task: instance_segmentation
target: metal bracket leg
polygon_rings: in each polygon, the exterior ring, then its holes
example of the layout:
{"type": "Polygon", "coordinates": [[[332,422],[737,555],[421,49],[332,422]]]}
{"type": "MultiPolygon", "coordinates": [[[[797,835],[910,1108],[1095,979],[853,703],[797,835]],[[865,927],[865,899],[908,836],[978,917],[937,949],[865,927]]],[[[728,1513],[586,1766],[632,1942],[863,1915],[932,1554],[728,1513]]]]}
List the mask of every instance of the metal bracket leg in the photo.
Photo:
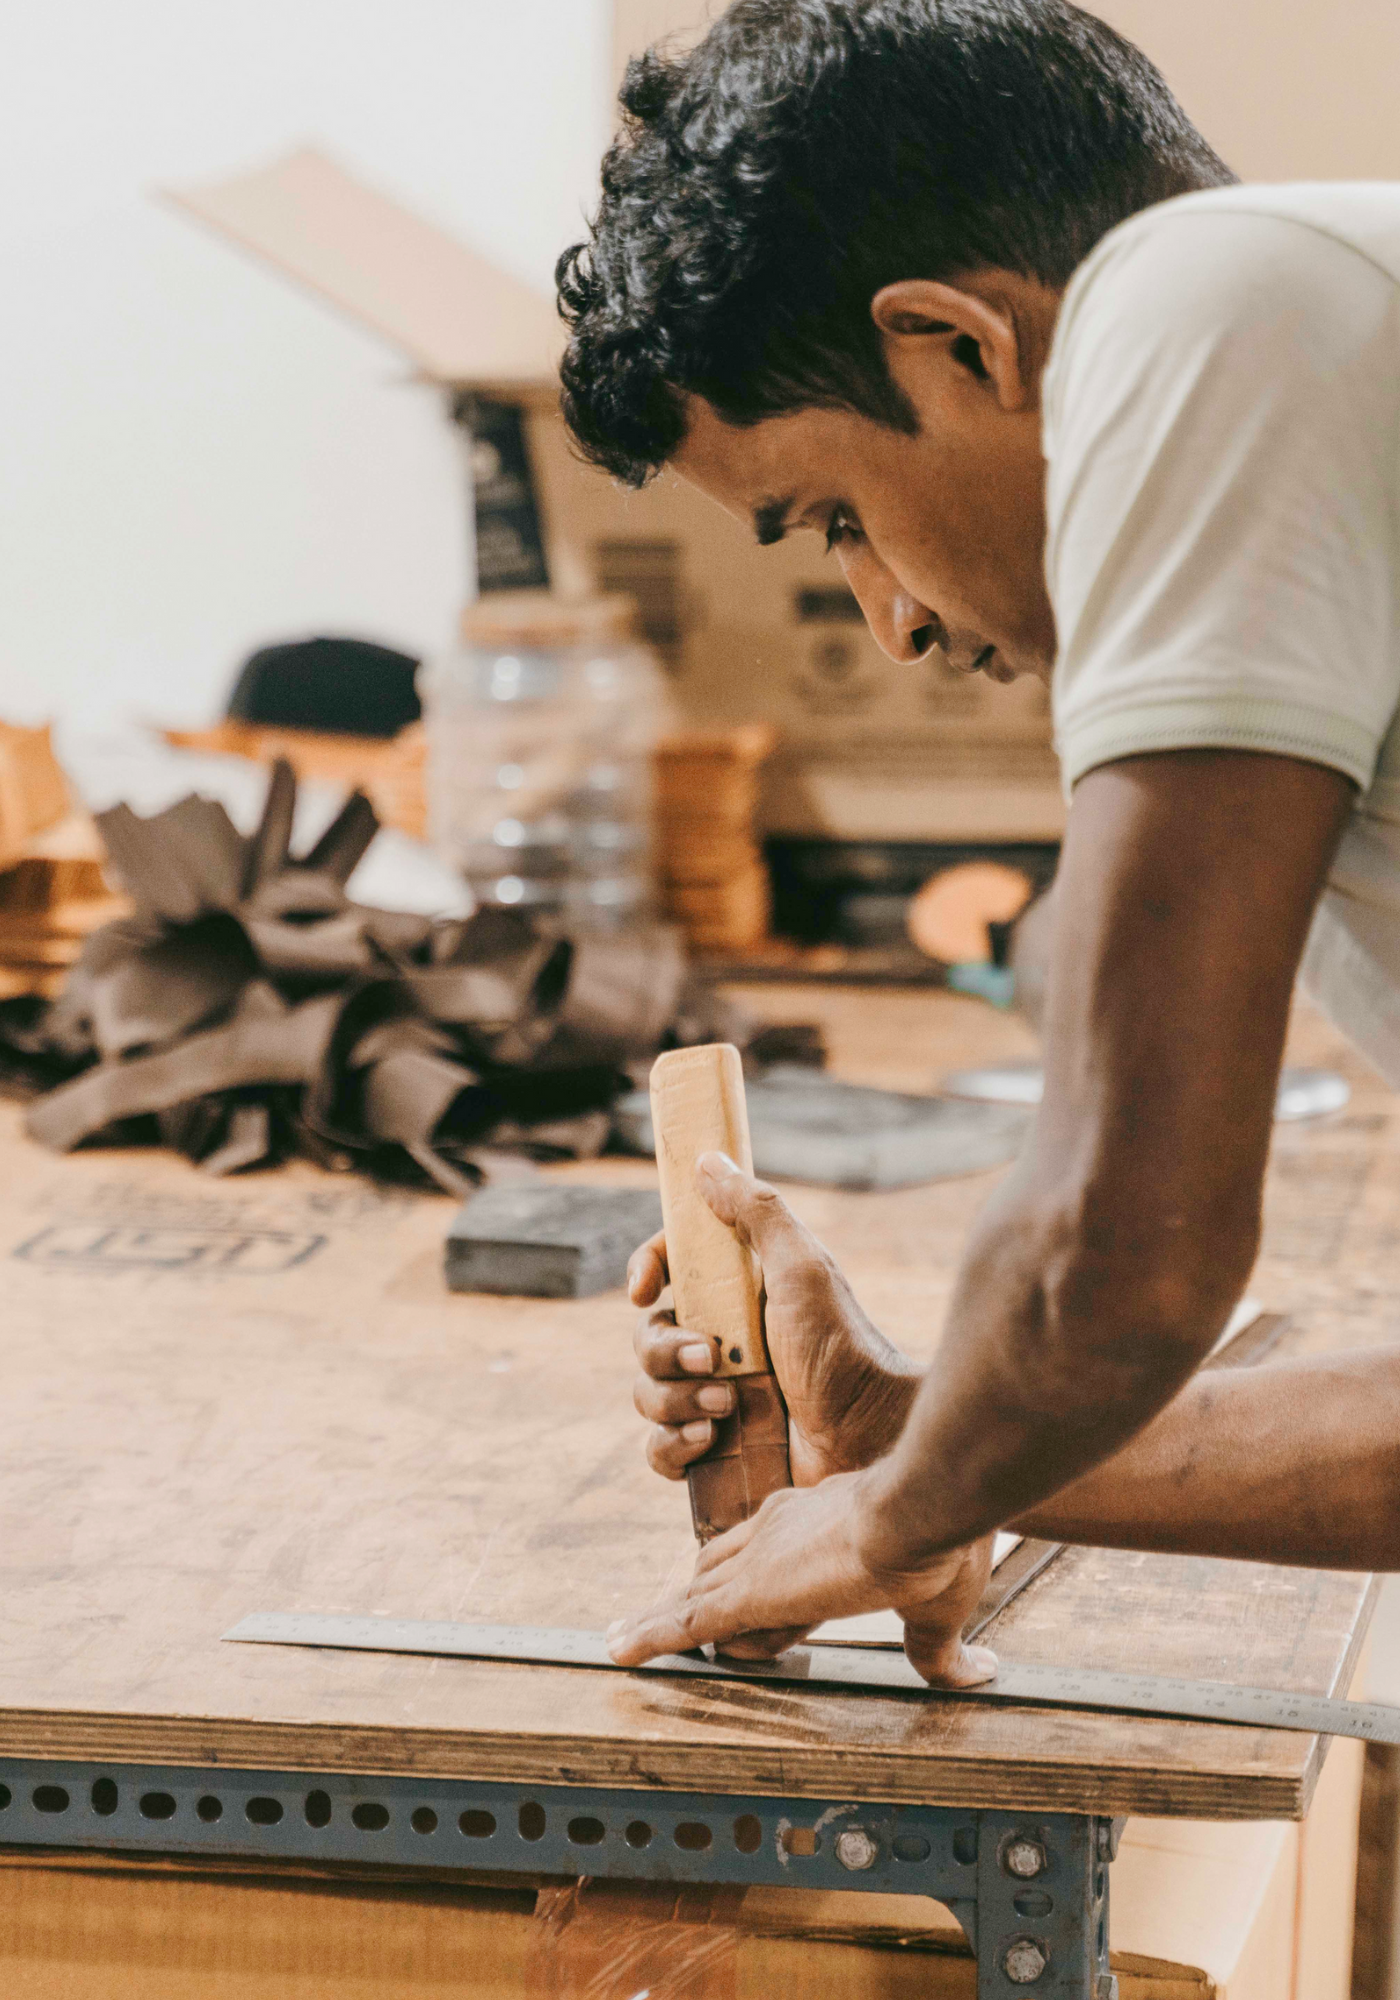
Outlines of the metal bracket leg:
{"type": "Polygon", "coordinates": [[[1117,2000],[1117,1982],[1109,1968],[1108,1927],[1109,1865],[1117,1846],[1116,1823],[1093,1817],[1014,1815],[985,1812],[980,1815],[975,1940],[978,1964],[977,2000],[1016,2000],[1016,1996],[1035,1996],[1035,2000],[1117,2000]]]}

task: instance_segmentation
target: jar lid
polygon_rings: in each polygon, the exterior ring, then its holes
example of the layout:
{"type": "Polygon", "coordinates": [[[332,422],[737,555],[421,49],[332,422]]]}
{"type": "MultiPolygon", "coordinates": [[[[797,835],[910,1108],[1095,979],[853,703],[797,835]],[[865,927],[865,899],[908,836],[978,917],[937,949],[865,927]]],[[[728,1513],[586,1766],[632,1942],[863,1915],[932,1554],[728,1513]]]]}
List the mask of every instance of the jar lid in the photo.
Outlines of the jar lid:
{"type": "Polygon", "coordinates": [[[462,637],[476,647],[501,645],[526,649],[566,648],[635,638],[637,626],[636,604],[629,596],[617,594],[566,600],[545,591],[490,592],[465,608],[461,621],[462,637]]]}

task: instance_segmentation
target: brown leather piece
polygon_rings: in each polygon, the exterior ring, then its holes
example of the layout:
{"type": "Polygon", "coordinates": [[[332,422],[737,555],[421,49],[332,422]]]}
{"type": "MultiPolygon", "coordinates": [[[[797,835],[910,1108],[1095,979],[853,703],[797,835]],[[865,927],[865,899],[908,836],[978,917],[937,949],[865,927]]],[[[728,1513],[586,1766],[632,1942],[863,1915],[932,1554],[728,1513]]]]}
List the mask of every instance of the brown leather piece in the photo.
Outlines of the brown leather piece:
{"type": "Polygon", "coordinates": [[[703,1544],[752,1516],[771,1493],[791,1486],[787,1413],[775,1375],[764,1374],[728,1378],[736,1392],[736,1411],[716,1424],[716,1439],[707,1454],[687,1468],[692,1520],[697,1540],[703,1544]]]}
{"type": "Polygon", "coordinates": [[[57,1002],[0,1003],[0,1077],[30,1089],[29,1132],[60,1151],[112,1134],[127,1141],[151,1131],[214,1174],[271,1163],[295,1151],[380,1174],[426,1177],[458,1196],[489,1175],[505,1151],[536,1158],[593,1157],[608,1141],[612,1100],[631,1084],[623,1065],[652,1056],[663,1041],[709,1040],[720,1004],[689,978],[678,934],[661,926],[612,937],[544,935],[517,913],[489,908],[459,920],[369,909],[350,900],[345,886],[378,829],[372,806],[357,792],[304,857],[290,854],[297,784],[288,764],[276,765],[258,829],[243,837],[219,804],[193,796],[148,819],[121,805],[97,820],[112,866],[136,911],[88,935],[57,1002]]]}

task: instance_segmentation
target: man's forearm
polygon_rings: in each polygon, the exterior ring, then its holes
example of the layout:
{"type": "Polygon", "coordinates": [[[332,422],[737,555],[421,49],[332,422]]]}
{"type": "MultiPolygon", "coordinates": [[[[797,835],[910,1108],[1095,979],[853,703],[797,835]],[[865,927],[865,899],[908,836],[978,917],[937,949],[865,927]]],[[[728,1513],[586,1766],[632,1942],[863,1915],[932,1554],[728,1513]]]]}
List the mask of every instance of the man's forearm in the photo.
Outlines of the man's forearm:
{"type": "Polygon", "coordinates": [[[1400,1353],[1369,1351],[1240,1369],[1219,1368],[1200,1374],[1122,1451],[1009,1525],[1051,1539],[1170,1553],[1213,1555],[1316,1567],[1388,1571],[1400,1569],[1400,1353]]]}
{"type": "MultiPolygon", "coordinates": [[[[1400,1571],[1400,1351],[1372,1350],[1244,1368],[1217,1366],[1199,1374],[1123,1449],[1049,1498],[1001,1524],[1038,1537],[1087,1545],[1293,1564],[1306,1567],[1400,1571]]],[[[890,1387],[912,1411],[917,1383],[903,1374],[890,1387]]]]}
{"type": "MultiPolygon", "coordinates": [[[[1027,1199],[1025,1162],[1005,1182],[976,1225],[943,1342],[917,1393],[898,1444],[867,1476],[861,1532],[863,1550],[874,1567],[902,1569],[970,1540],[1045,1501],[1115,1454],[1168,1404],[1213,1345],[1252,1261],[1253,1242],[1222,1240],[1175,1263],[1161,1256],[1158,1225],[1146,1222],[1139,1242],[1119,1227],[1110,1257],[1076,1256],[1056,1285],[1041,1274],[1066,1262],[1027,1199]]],[[[1081,1235],[1093,1240],[1093,1227],[1075,1219],[1081,1235]]]]}

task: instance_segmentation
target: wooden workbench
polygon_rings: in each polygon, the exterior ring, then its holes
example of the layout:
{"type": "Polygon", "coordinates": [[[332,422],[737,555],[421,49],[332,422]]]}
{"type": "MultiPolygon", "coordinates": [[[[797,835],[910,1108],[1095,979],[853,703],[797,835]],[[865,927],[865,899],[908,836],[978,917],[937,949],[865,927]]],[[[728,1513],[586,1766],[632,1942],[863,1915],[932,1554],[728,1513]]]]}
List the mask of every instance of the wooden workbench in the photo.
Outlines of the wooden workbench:
{"type": "MultiPolygon", "coordinates": [[[[566,1304],[450,1297],[441,1284],[445,1200],[376,1190],[302,1166],[217,1185],[161,1154],[95,1152],[57,1160],[21,1139],[14,1108],[0,1108],[0,1244],[5,1266],[3,1420],[0,1424],[0,1754],[13,1758],[241,1766],[1005,1807],[1051,1812],[1285,1818],[1304,1814],[1321,1764],[1317,1739],[1240,1728],[718,1684],[673,1683],[522,1666],[221,1645],[220,1634],[248,1611],[294,1609],[595,1627],[648,1598],[689,1559],[686,1494],[648,1474],[629,1398],[631,1314],[619,1296],[566,1304]]],[[[1338,1692],[1348,1685],[1369,1609],[1367,1580],[1221,1562],[1075,1550],[1007,1612],[991,1637],[1007,1657],[1338,1692]]],[[[1400,1132],[1390,1098],[1315,1019],[1296,1025],[1294,1056],[1343,1068],[1356,1090],[1350,1110],[1316,1126],[1281,1129],[1271,1178],[1265,1251],[1251,1290],[1295,1317],[1303,1345],[1393,1337],[1391,1287],[1400,1199],[1400,1132]]],[[[994,1175],[891,1194],[790,1190],[794,1205],[837,1254],[876,1321],[918,1354],[935,1342],[962,1234],[994,1175]]],[[[745,993],[774,1017],[822,1016],[840,1075],[925,1090],[949,1067],[1030,1052],[1024,1029],[975,1001],[921,993],[793,992],[745,993]]],[[[568,1172],[611,1182],[645,1182],[646,1165],[611,1160],[568,1172]]]]}

